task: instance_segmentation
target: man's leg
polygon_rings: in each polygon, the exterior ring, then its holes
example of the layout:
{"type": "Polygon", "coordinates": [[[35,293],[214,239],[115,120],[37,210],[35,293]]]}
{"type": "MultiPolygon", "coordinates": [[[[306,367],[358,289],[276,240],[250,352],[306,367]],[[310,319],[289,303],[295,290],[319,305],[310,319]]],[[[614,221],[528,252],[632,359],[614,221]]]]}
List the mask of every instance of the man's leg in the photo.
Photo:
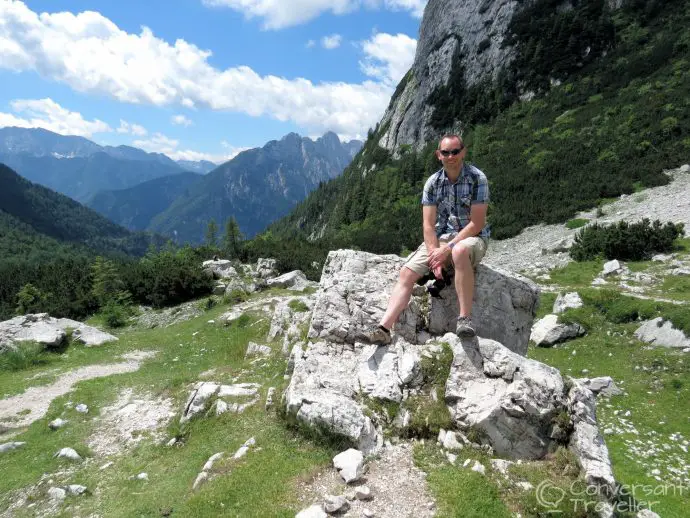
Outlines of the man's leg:
{"type": "Polygon", "coordinates": [[[406,266],[402,266],[400,273],[399,278],[393,290],[385,313],[379,324],[389,330],[390,330],[397,320],[399,316],[408,304],[416,281],[423,276],[417,273],[406,266]]]}
{"type": "Polygon", "coordinates": [[[461,241],[453,250],[452,255],[455,271],[455,288],[458,299],[459,313],[460,317],[469,317],[471,314],[474,291],[474,269],[470,257],[471,248],[461,241]]]}
{"type": "Polygon", "coordinates": [[[475,328],[471,320],[475,281],[475,268],[484,256],[486,251],[486,242],[476,237],[472,237],[463,240],[454,247],[452,255],[455,272],[455,286],[458,299],[459,315],[455,333],[461,337],[468,338],[475,335],[475,328]]]}

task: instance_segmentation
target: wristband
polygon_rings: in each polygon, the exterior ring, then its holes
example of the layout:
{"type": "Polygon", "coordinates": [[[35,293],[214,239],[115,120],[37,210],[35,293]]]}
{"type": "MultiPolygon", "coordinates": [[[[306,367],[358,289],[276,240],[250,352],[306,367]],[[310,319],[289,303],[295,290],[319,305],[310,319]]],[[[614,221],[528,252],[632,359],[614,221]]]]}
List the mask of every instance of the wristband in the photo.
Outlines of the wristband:
{"type": "Polygon", "coordinates": [[[454,247],[456,243],[455,243],[451,241],[452,242],[447,243],[448,247],[452,250],[454,247]]]}

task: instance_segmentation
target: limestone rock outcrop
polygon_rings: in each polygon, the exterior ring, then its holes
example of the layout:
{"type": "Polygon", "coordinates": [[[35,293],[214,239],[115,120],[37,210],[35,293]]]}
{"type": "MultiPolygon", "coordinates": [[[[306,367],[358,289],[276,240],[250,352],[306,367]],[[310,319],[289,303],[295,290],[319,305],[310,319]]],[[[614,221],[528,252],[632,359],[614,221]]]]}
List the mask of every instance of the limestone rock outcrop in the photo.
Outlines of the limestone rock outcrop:
{"type": "Polygon", "coordinates": [[[51,317],[46,313],[38,313],[19,316],[0,323],[0,353],[5,350],[14,349],[18,342],[27,341],[36,342],[48,347],[59,347],[67,338],[68,330],[71,330],[73,339],[89,347],[102,345],[106,343],[119,340],[118,338],[95,328],[74,320],[63,318],[58,319],[51,317]]]}

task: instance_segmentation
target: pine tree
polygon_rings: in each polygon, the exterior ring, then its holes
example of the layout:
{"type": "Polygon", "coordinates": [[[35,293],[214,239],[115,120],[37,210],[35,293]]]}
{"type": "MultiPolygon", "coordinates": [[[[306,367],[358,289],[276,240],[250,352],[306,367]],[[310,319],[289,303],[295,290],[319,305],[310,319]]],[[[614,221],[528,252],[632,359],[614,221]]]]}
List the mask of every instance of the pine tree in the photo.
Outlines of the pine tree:
{"type": "Polygon", "coordinates": [[[225,232],[223,238],[222,249],[228,258],[239,258],[241,253],[241,242],[243,241],[244,237],[235,218],[231,217],[226,221],[225,228],[225,232]]]}
{"type": "Polygon", "coordinates": [[[91,266],[92,280],[92,293],[101,308],[109,303],[126,304],[129,300],[130,294],[125,291],[125,286],[118,272],[115,264],[111,261],[99,256],[91,266]]]}
{"type": "Polygon", "coordinates": [[[207,227],[205,239],[206,239],[206,244],[208,247],[215,248],[217,247],[217,240],[218,228],[217,224],[213,218],[209,222],[207,227]]]}

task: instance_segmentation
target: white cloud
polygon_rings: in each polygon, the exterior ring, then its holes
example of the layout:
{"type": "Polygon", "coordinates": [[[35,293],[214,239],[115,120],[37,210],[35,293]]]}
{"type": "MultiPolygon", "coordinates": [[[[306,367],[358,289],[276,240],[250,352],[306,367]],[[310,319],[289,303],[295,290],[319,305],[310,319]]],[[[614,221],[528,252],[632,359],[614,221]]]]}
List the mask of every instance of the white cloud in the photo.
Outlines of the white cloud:
{"type": "Polygon", "coordinates": [[[174,115],[171,119],[171,123],[175,125],[181,125],[185,127],[187,127],[193,124],[193,122],[185,116],[181,114],[177,115],[174,115]]]}
{"type": "Polygon", "coordinates": [[[337,15],[345,14],[361,8],[383,8],[395,11],[408,11],[417,18],[421,18],[427,0],[286,0],[202,0],[205,5],[213,7],[226,7],[243,13],[248,19],[257,17],[263,19],[263,28],[273,30],[302,24],[311,20],[326,12],[330,12],[337,15]]]}
{"type": "Polygon", "coordinates": [[[306,44],[305,43],[306,48],[313,48],[316,44],[315,40],[311,39],[309,40],[308,40],[306,44]]]}
{"type": "Polygon", "coordinates": [[[217,164],[220,164],[233,158],[242,151],[249,148],[240,148],[234,147],[224,141],[221,144],[225,151],[223,154],[213,154],[200,152],[188,149],[178,149],[180,142],[156,131],[149,139],[134,140],[133,145],[148,152],[162,153],[175,160],[189,160],[194,161],[207,160],[217,164]]]}
{"type": "Polygon", "coordinates": [[[404,34],[393,35],[385,33],[377,33],[369,40],[362,42],[362,47],[366,57],[360,63],[360,67],[365,74],[375,78],[387,84],[394,86],[400,81],[410,68],[414,60],[417,41],[404,34]]]}
{"type": "MultiPolygon", "coordinates": [[[[234,111],[256,116],[269,116],[282,121],[292,121],[310,134],[332,130],[340,134],[358,135],[375,125],[388,103],[391,93],[391,85],[372,81],[356,84],[333,82],[316,84],[304,78],[288,79],[275,76],[261,76],[246,66],[219,70],[208,63],[211,53],[181,39],[172,44],[156,37],[149,28],[144,27],[139,35],[127,33],[97,12],[37,14],[18,0],[2,0],[0,4],[0,67],[19,71],[33,70],[45,77],[68,85],[76,91],[108,96],[123,102],[159,105],[177,105],[234,111]]],[[[292,14],[301,10],[292,2],[266,0],[264,5],[252,0],[241,0],[246,7],[270,5],[292,14]]],[[[350,0],[328,0],[328,9],[334,12],[350,8],[350,0]]],[[[323,10],[325,3],[294,0],[323,10]]]]}
{"type": "Polygon", "coordinates": [[[121,134],[130,134],[134,136],[146,136],[148,132],[143,126],[136,124],[131,124],[128,122],[120,119],[120,125],[116,131],[121,134]]]}
{"type": "Polygon", "coordinates": [[[112,128],[106,123],[97,119],[91,121],[85,120],[80,113],[67,110],[51,99],[47,98],[34,100],[14,100],[9,104],[15,113],[6,113],[0,112],[0,127],[13,126],[28,128],[41,128],[61,134],[89,137],[96,133],[113,132],[112,128]]]}
{"type": "Polygon", "coordinates": [[[339,47],[342,41],[342,36],[338,34],[331,34],[333,35],[322,37],[321,43],[324,48],[329,50],[334,49],[339,47]]]}

